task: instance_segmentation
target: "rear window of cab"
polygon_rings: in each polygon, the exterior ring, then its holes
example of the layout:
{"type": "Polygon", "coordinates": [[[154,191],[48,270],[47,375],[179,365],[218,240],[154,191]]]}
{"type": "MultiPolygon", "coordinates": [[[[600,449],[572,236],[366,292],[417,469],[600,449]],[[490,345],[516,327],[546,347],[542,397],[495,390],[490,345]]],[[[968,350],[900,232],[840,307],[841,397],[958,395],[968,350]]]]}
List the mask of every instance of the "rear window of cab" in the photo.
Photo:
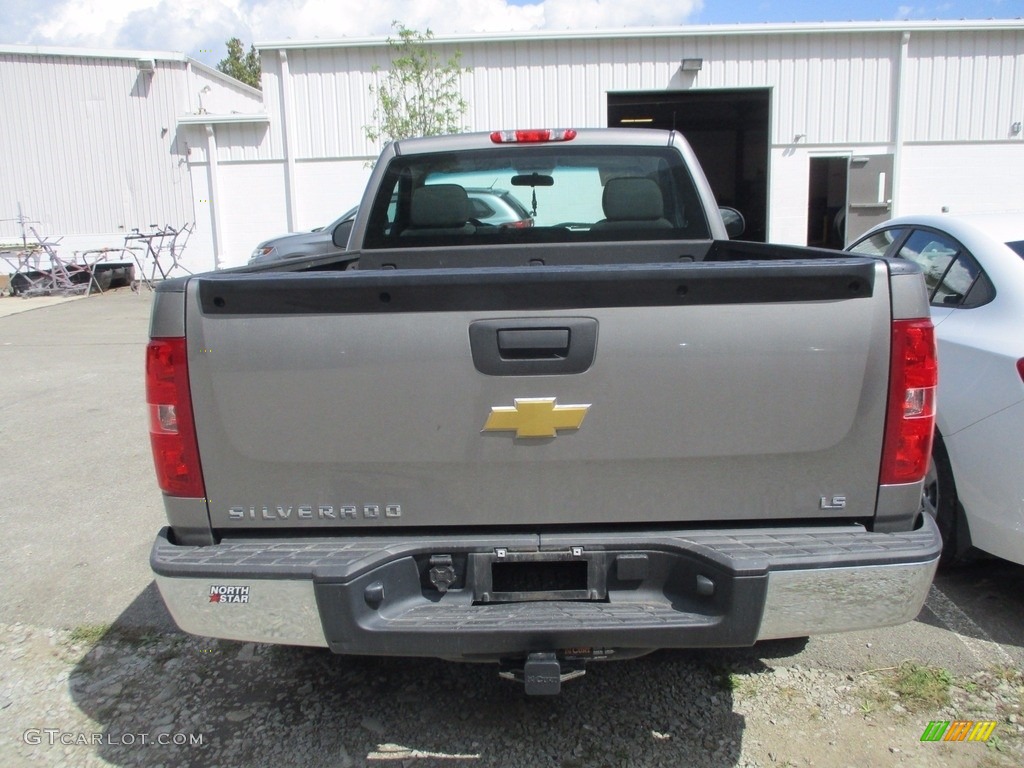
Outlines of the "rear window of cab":
{"type": "Polygon", "coordinates": [[[677,150],[665,147],[641,148],[573,146],[563,144],[504,147],[483,150],[402,156],[392,159],[374,202],[364,240],[364,249],[514,242],[554,242],[576,240],[655,239],[709,239],[710,230],[693,181],[677,150]]]}

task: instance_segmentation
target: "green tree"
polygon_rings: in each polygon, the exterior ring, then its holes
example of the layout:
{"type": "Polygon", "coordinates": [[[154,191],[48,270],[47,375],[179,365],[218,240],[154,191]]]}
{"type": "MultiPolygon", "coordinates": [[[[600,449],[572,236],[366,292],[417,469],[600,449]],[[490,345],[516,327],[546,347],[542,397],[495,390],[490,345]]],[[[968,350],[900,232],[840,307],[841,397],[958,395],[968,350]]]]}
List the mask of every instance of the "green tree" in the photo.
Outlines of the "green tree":
{"type": "Polygon", "coordinates": [[[254,46],[250,46],[249,52],[245,54],[243,44],[239,38],[233,37],[226,42],[228,56],[218,63],[217,68],[221,72],[257,89],[261,89],[261,69],[259,56],[254,46]]]}
{"type": "Polygon", "coordinates": [[[374,112],[374,125],[365,127],[366,136],[371,142],[390,141],[411,137],[456,133],[464,130],[462,120],[469,105],[461,95],[460,82],[461,75],[472,70],[461,67],[461,52],[457,51],[444,63],[429,44],[434,35],[428,28],[424,34],[410,28],[395,20],[392,24],[398,38],[389,37],[387,42],[392,51],[392,65],[380,84],[370,86],[370,93],[376,97],[374,112]]]}

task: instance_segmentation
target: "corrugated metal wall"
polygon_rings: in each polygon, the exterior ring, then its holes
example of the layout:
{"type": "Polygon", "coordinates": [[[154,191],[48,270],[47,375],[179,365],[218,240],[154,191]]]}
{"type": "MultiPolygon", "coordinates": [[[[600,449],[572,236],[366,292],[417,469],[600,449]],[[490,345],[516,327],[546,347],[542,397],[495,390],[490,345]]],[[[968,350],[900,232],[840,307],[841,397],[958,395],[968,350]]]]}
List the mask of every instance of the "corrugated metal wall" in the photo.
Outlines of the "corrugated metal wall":
{"type": "MultiPolygon", "coordinates": [[[[134,60],[40,56],[0,55],[0,102],[5,110],[0,193],[0,219],[13,218],[21,201],[25,215],[40,222],[37,226],[47,233],[127,231],[152,224],[181,223],[191,219],[191,193],[184,146],[177,140],[176,114],[184,96],[183,62],[157,61],[155,73],[138,72],[134,60]]],[[[7,236],[18,231],[8,222],[1,231],[7,236]]]]}
{"type": "Polygon", "coordinates": [[[1024,120],[1024,31],[992,31],[984,34],[951,32],[912,35],[909,49],[906,114],[908,142],[997,141],[1015,137],[1010,130],[1013,123],[1024,120]]]}
{"type": "Polygon", "coordinates": [[[273,117],[268,138],[270,157],[283,158],[285,136],[281,118],[284,113],[283,103],[282,70],[285,65],[288,70],[287,87],[289,91],[292,138],[296,159],[333,159],[357,157],[375,157],[379,152],[366,141],[364,129],[372,120],[372,102],[368,87],[376,80],[372,70],[375,65],[386,68],[391,63],[381,45],[374,48],[293,49],[286,51],[287,62],[282,62],[279,50],[262,51],[264,97],[267,113],[273,117]]]}
{"type": "MultiPolygon", "coordinates": [[[[658,38],[548,40],[475,43],[460,46],[465,65],[473,70],[463,78],[463,92],[471,107],[466,120],[468,129],[487,130],[499,127],[560,124],[593,127],[607,124],[606,94],[610,91],[743,88],[774,88],[772,136],[779,142],[803,132],[810,142],[874,143],[892,140],[891,97],[895,62],[899,53],[899,35],[819,35],[658,38]],[[681,57],[703,58],[703,69],[690,81],[677,71],[681,57]]],[[[332,158],[374,154],[374,148],[364,140],[364,127],[373,120],[373,99],[368,88],[380,78],[371,68],[389,66],[387,51],[380,48],[316,48],[287,50],[296,116],[296,150],[299,158],[332,158]]],[[[280,88],[274,51],[266,51],[268,68],[273,68],[274,88],[267,86],[267,110],[272,115],[281,107],[268,96],[280,88]]],[[[453,44],[437,47],[438,56],[445,59],[457,49],[453,44]]]]}
{"type": "MultiPolygon", "coordinates": [[[[435,51],[443,61],[457,49],[472,72],[464,77],[464,93],[470,105],[465,127],[475,130],[527,125],[569,124],[579,126],[605,126],[607,92],[684,89],[771,88],[773,93],[772,144],[786,145],[799,133],[807,144],[869,145],[891,143],[895,138],[895,106],[902,32],[898,31],[829,31],[815,33],[733,34],[726,33],[596,38],[473,41],[438,44],[435,51]],[[703,58],[703,69],[692,78],[678,72],[681,58],[703,58]]],[[[1006,139],[1012,115],[1020,120],[1024,106],[1024,30],[972,30],[911,32],[906,80],[906,141],[988,141],[1006,139]]],[[[373,99],[368,88],[382,76],[372,69],[389,67],[389,51],[384,45],[287,48],[296,158],[337,158],[375,154],[364,138],[364,127],[372,121],[373,99]]],[[[280,116],[280,65],[278,48],[263,49],[268,114],[280,116]]],[[[280,147],[273,146],[270,156],[279,157],[280,147]]]]}
{"type": "MultiPolygon", "coordinates": [[[[263,110],[260,94],[180,55],[142,52],[100,52],[83,50],[80,56],[67,49],[37,49],[15,46],[0,51],[0,180],[0,240],[11,242],[21,237],[17,222],[18,203],[41,235],[71,237],[63,245],[79,249],[75,236],[104,234],[105,240],[88,240],[88,247],[117,245],[121,234],[155,225],[181,226],[196,219],[189,160],[205,154],[205,140],[197,131],[177,124],[180,116],[200,112],[254,112],[263,110]],[[139,71],[137,60],[152,57],[153,72],[139,71]]],[[[225,149],[256,155],[263,139],[257,128],[238,125],[239,131],[250,130],[225,149]]]]}
{"type": "Polygon", "coordinates": [[[189,61],[187,68],[190,76],[188,87],[187,102],[179,107],[186,106],[187,112],[198,112],[201,107],[207,113],[222,114],[262,112],[263,106],[262,97],[259,91],[239,82],[230,81],[221,73],[195,61],[189,61]]]}

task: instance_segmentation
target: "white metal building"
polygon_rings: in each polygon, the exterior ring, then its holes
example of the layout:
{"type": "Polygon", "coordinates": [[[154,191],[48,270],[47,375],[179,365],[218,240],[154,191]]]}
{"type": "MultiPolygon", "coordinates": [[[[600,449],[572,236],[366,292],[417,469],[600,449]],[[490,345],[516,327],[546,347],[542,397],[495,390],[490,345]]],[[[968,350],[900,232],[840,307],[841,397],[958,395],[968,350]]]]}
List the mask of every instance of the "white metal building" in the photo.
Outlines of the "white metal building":
{"type": "MultiPolygon", "coordinates": [[[[470,71],[461,82],[469,106],[465,128],[636,126],[677,127],[691,139],[721,203],[738,206],[748,217],[748,237],[788,243],[841,244],[874,222],[900,213],[1024,209],[1024,20],[765,25],[438,37],[433,41],[442,60],[458,50],[470,71]]],[[[391,64],[385,39],[259,43],[263,70],[263,99],[241,85],[233,95],[243,103],[197,104],[201,75],[220,88],[224,78],[180,57],[173,61],[186,72],[171,116],[152,124],[124,112],[120,142],[152,143],[165,127],[172,136],[161,151],[178,164],[158,178],[162,193],[188,209],[187,186],[197,227],[194,256],[207,258],[207,267],[243,264],[257,242],[270,236],[324,225],[358,201],[377,150],[364,137],[375,105],[369,88],[391,64]]],[[[75,187],[87,200],[102,190],[108,212],[101,225],[120,220],[112,214],[140,197],[125,179],[130,173],[110,143],[102,143],[97,163],[109,171],[75,187]]],[[[51,120],[64,128],[47,128],[51,143],[77,139],[76,122],[95,114],[86,98],[71,122],[51,120]]],[[[83,201],[54,191],[45,201],[59,218],[83,201]]],[[[130,94],[138,77],[136,58],[126,56],[120,89],[130,94]]],[[[0,188],[0,218],[8,218],[9,194],[0,188]]],[[[22,87],[16,102],[32,98],[22,87]]]]}
{"type": "Polygon", "coordinates": [[[21,242],[19,208],[29,227],[48,239],[62,238],[58,251],[67,259],[76,251],[123,245],[125,234],[169,225],[177,229],[194,222],[198,230],[186,245],[185,263],[202,270],[213,265],[213,249],[206,201],[194,194],[188,130],[180,125],[191,114],[210,112],[267,124],[260,92],[180,54],[154,51],[104,50],[0,45],[0,243],[21,242]]]}

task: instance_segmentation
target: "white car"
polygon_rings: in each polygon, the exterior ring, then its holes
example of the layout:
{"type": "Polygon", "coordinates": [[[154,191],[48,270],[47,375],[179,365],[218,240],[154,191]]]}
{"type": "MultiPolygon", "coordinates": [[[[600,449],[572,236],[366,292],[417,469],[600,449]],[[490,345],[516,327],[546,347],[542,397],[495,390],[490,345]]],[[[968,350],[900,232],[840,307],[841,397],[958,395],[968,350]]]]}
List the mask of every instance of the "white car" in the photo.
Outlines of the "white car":
{"type": "Polygon", "coordinates": [[[932,464],[925,491],[944,537],[943,562],[953,562],[972,548],[1024,565],[1024,213],[959,216],[905,216],[876,226],[846,250],[858,253],[895,256],[916,261],[925,272],[939,352],[938,414],[932,464]]]}

